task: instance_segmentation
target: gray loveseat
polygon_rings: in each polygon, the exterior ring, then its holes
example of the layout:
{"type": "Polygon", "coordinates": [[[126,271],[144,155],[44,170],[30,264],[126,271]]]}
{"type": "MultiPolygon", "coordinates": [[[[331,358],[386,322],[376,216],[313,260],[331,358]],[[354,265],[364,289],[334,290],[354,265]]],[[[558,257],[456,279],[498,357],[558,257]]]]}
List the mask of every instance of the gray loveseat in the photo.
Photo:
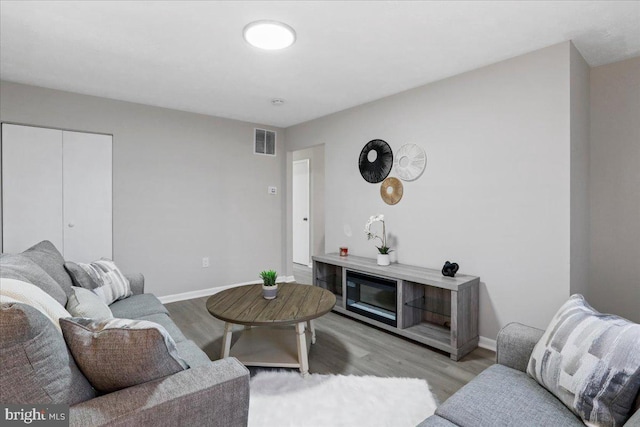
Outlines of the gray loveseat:
{"type": "MultiPolygon", "coordinates": [[[[246,426],[248,419],[249,393],[249,371],[233,357],[212,362],[193,341],[188,340],[172,320],[167,310],[153,294],[144,294],[144,279],[141,274],[127,275],[134,295],[113,303],[110,307],[114,317],[147,320],[161,324],[176,342],[179,354],[189,365],[188,369],[166,377],[102,395],[95,393],[94,397],[78,402],[78,396],[68,392],[76,401],[70,408],[70,425],[83,427],[100,425],[119,426],[246,426]]],[[[49,360],[56,371],[48,381],[72,385],[79,379],[86,381],[67,350],[62,334],[43,314],[29,306],[11,303],[2,305],[0,320],[0,401],[4,404],[40,404],[67,403],[47,392],[48,387],[30,364],[37,354],[53,354],[49,360]]],[[[64,259],[50,242],[45,241],[20,254],[0,254],[0,277],[31,282],[60,301],[72,292],[71,279],[64,268],[64,259]]]]}
{"type": "MultiPolygon", "coordinates": [[[[533,349],[542,336],[544,331],[517,323],[511,323],[501,330],[497,338],[497,363],[484,371],[438,407],[434,415],[422,422],[418,427],[495,427],[499,426],[530,427],[585,427],[584,423],[550,393],[527,375],[526,370],[533,349]]],[[[640,414],[636,399],[636,413],[626,422],[625,427],[640,427],[640,414]]]]}

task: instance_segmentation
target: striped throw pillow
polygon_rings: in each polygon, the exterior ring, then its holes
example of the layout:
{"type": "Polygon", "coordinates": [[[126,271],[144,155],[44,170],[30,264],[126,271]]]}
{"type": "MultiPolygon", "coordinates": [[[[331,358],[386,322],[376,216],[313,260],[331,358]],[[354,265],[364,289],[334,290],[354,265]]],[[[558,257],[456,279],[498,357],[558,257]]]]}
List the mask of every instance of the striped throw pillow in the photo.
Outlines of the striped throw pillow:
{"type": "Polygon", "coordinates": [[[66,262],[65,267],[71,276],[75,286],[83,287],[90,290],[100,297],[105,304],[109,305],[120,299],[126,298],[132,295],[130,284],[128,280],[118,268],[112,260],[104,258],[89,264],[85,264],[66,262]]]}

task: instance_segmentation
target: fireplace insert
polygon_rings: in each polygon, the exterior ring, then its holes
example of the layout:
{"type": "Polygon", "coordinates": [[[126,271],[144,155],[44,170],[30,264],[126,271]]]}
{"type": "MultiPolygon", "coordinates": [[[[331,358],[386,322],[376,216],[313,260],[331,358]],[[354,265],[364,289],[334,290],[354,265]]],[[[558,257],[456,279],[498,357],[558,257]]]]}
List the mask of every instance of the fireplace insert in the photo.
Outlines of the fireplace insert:
{"type": "Polygon", "coordinates": [[[354,272],[347,270],[346,274],[347,288],[347,301],[346,308],[348,310],[395,327],[397,326],[397,282],[394,280],[371,276],[362,273],[354,272]]]}

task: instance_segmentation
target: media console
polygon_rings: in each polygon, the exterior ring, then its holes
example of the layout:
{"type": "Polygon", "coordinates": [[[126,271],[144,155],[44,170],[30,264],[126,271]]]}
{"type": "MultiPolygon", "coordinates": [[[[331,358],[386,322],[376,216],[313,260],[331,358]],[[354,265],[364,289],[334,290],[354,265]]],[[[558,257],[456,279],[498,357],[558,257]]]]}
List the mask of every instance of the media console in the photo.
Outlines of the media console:
{"type": "Polygon", "coordinates": [[[314,285],[328,290],[336,295],[337,302],[333,310],[391,332],[449,353],[451,358],[457,361],[476,348],[478,344],[478,314],[479,276],[458,275],[452,278],[443,276],[440,271],[395,263],[388,266],[378,266],[375,260],[351,255],[343,257],[336,254],[313,256],[312,280],[314,285]]]}

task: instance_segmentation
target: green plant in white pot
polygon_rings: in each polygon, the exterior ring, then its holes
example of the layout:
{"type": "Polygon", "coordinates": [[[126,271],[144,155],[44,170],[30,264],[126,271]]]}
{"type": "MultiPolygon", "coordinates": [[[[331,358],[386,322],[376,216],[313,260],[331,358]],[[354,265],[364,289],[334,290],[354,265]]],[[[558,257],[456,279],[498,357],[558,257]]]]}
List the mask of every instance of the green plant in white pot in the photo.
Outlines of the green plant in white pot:
{"type": "Polygon", "coordinates": [[[266,270],[261,272],[259,276],[263,281],[262,289],[264,298],[269,300],[275,298],[277,294],[277,285],[276,281],[277,277],[277,272],[274,270],[266,270]]]}

